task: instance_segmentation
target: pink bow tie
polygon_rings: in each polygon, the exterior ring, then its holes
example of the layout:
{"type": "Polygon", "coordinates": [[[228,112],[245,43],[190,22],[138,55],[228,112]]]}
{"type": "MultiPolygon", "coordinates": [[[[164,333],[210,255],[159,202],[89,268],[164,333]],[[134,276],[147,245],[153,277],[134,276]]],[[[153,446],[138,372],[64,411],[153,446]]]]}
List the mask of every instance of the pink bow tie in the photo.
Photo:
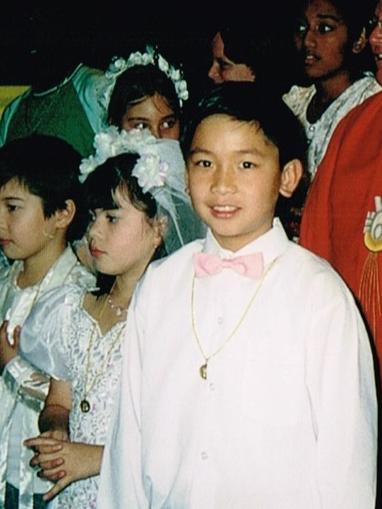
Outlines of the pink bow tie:
{"type": "Polygon", "coordinates": [[[264,267],[263,257],[262,253],[257,253],[235,257],[230,259],[221,259],[219,256],[205,253],[196,253],[193,258],[196,277],[205,277],[209,275],[215,275],[225,268],[230,268],[242,275],[256,279],[262,275],[264,267]]]}

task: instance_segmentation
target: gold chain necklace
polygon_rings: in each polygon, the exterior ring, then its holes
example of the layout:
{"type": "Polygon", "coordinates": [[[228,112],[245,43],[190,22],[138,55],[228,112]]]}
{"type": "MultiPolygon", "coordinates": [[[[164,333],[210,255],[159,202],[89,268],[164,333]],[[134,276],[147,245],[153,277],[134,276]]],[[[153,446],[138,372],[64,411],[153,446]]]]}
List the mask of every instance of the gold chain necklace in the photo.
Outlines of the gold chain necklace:
{"type": "Polygon", "coordinates": [[[277,258],[275,258],[263,274],[259,282],[253,295],[249,301],[237,323],[230,334],[228,336],[217,349],[211,354],[207,356],[205,353],[201,343],[199,335],[197,331],[196,324],[194,299],[195,293],[195,274],[192,282],[191,301],[192,327],[193,334],[199,349],[204,359],[204,363],[199,367],[199,373],[202,379],[207,380],[207,373],[208,363],[210,359],[220,353],[232,338],[243,323],[259,292],[267,275],[276,262],[277,258]]]}
{"type": "MultiPolygon", "coordinates": [[[[108,364],[113,351],[115,347],[120,341],[126,326],[123,326],[112,343],[106,354],[105,361],[102,367],[95,375],[89,385],[89,378],[93,346],[95,337],[97,336],[97,323],[94,323],[89,340],[87,351],[87,355],[84,386],[83,397],[80,403],[80,408],[83,413],[87,413],[90,411],[91,407],[88,397],[89,392],[92,390],[98,380],[106,370],[108,364]]],[[[100,321],[107,305],[108,305],[115,311],[109,302],[111,293],[113,288],[112,288],[109,295],[107,295],[102,305],[102,307],[98,317],[98,322],[100,321]]],[[[122,312],[116,312],[117,316],[121,316],[122,312]]],[[[129,301],[125,309],[127,310],[130,300],[129,301]]]]}
{"type": "Polygon", "coordinates": [[[94,324],[90,338],[88,347],[87,352],[87,362],[86,367],[84,387],[83,398],[80,403],[80,408],[83,413],[89,413],[91,406],[88,397],[89,392],[92,390],[99,378],[103,375],[106,370],[108,364],[112,353],[116,345],[120,342],[122,334],[125,330],[125,326],[122,326],[121,329],[112,343],[109,349],[106,354],[105,361],[102,367],[95,375],[88,386],[89,378],[89,369],[91,364],[90,361],[91,355],[93,348],[94,339],[97,334],[97,326],[98,325],[94,324]]]}

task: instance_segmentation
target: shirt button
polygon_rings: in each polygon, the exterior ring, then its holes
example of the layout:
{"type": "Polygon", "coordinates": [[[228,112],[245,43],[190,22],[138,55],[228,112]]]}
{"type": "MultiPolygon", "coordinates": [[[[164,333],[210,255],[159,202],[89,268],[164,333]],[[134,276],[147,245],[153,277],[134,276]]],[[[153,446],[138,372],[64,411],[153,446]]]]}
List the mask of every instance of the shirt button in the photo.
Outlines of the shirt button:
{"type": "Polygon", "coordinates": [[[201,458],[202,460],[206,460],[208,459],[208,455],[207,452],[203,451],[201,454],[201,458]]]}
{"type": "Polygon", "coordinates": [[[221,325],[223,322],[223,317],[221,316],[220,315],[217,319],[218,324],[221,325]]]}
{"type": "Polygon", "coordinates": [[[309,127],[309,131],[312,132],[315,130],[315,126],[314,125],[310,125],[309,127]]]}
{"type": "Polygon", "coordinates": [[[209,385],[210,392],[211,391],[215,391],[215,387],[214,383],[210,382],[209,385]]]}

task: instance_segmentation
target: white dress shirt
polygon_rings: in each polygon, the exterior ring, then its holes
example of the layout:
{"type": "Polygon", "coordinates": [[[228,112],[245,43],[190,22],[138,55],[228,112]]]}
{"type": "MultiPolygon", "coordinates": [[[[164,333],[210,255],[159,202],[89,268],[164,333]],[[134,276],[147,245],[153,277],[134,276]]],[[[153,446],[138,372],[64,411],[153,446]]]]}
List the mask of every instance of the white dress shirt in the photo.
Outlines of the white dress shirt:
{"type": "Polygon", "coordinates": [[[152,264],[137,289],[129,312],[118,406],[105,450],[98,500],[98,509],[374,509],[376,483],[377,415],[373,362],[368,336],[350,292],[328,263],[288,240],[277,219],[272,229],[235,254],[222,250],[209,231],[206,239],[190,243],[166,259],[152,264]],[[273,264],[262,283],[225,269],[217,275],[195,279],[195,322],[203,351],[207,357],[220,349],[209,361],[207,380],[202,379],[198,369],[205,362],[192,331],[191,295],[194,272],[192,255],[201,251],[219,252],[228,257],[262,251],[266,268],[273,264]],[[231,339],[227,341],[260,283],[262,285],[249,311],[231,339]]]}

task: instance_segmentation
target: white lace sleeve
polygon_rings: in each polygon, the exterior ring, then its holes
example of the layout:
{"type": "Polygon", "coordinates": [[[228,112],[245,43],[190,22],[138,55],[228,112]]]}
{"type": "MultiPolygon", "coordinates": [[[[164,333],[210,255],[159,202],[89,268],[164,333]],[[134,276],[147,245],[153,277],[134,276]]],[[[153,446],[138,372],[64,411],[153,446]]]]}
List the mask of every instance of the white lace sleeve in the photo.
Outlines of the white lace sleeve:
{"type": "Polygon", "coordinates": [[[20,355],[44,372],[56,379],[67,379],[68,375],[67,360],[66,356],[67,332],[73,311],[79,304],[79,300],[83,294],[84,290],[75,285],[65,285],[59,288],[56,288],[46,293],[35,306],[33,310],[26,320],[22,329],[20,341],[20,355]]]}

